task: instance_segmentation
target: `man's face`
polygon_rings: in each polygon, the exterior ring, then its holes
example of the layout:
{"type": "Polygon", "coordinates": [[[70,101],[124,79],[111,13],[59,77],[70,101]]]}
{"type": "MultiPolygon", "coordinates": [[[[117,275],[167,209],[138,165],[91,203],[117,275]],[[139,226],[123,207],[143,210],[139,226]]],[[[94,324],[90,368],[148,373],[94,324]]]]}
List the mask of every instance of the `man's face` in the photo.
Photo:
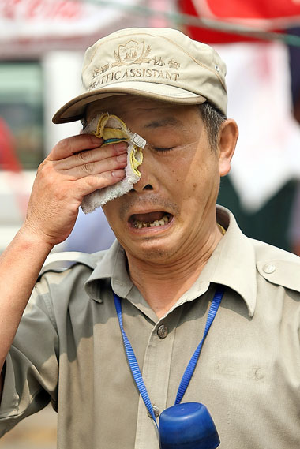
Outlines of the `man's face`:
{"type": "Polygon", "coordinates": [[[199,250],[205,241],[215,229],[216,203],[219,185],[219,160],[218,151],[211,149],[203,122],[197,106],[180,106],[137,97],[117,96],[93,104],[89,109],[87,117],[88,121],[100,112],[108,112],[119,116],[131,131],[137,133],[145,139],[147,144],[144,150],[144,160],[139,169],[142,175],[140,180],[129,193],[107,203],[103,209],[116,236],[129,257],[145,261],[159,263],[175,263],[187,255],[199,250]]]}

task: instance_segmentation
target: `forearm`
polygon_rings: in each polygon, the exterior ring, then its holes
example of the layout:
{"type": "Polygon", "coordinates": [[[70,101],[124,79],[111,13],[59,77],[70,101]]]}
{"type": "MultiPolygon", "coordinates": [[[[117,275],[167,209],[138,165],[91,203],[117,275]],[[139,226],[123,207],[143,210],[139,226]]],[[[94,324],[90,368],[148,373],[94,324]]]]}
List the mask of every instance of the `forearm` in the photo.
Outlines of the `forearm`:
{"type": "Polygon", "coordinates": [[[0,373],[15,335],[23,313],[44,262],[53,247],[66,239],[71,232],[75,223],[80,205],[84,196],[118,182],[125,177],[125,173],[127,146],[124,142],[100,148],[103,140],[90,135],[80,135],[60,141],[41,165],[38,170],[29,202],[27,216],[24,224],[19,232],[0,258],[0,373]]]}
{"type": "Polygon", "coordinates": [[[49,243],[45,242],[36,236],[21,229],[15,238],[0,257],[0,282],[1,288],[0,303],[0,372],[1,372],[5,359],[14,337],[24,310],[43,264],[52,247],[49,243]]]}

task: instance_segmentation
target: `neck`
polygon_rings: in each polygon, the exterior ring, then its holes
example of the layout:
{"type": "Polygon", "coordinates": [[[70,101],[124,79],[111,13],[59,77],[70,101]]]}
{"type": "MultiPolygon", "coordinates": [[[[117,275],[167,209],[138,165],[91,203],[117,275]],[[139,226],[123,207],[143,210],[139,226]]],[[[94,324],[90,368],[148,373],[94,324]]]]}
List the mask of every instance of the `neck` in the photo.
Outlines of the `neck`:
{"type": "Polygon", "coordinates": [[[222,231],[217,226],[214,233],[201,245],[196,245],[184,251],[183,255],[177,255],[173,260],[167,257],[168,261],[158,263],[135,258],[127,254],[130,276],[134,284],[139,290],[144,298],[159,318],[165,315],[185,292],[194,284],[222,237],[222,231]]]}

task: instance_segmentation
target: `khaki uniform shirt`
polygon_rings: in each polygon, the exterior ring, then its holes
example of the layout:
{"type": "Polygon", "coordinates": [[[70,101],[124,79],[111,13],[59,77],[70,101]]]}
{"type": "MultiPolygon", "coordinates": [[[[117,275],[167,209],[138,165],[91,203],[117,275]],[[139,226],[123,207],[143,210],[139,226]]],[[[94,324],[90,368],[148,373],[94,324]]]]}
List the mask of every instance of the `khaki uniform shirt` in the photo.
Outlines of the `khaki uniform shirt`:
{"type": "Polygon", "coordinates": [[[125,330],[135,352],[151,400],[160,412],[173,405],[182,375],[194,351],[202,338],[208,310],[218,284],[223,284],[226,288],[219,310],[206,339],[195,371],[183,400],[201,402],[206,405],[212,416],[220,435],[220,449],[300,449],[300,359],[299,336],[300,308],[300,265],[299,258],[261,242],[250,239],[242,234],[231,214],[219,208],[219,222],[228,229],[194,285],[187,291],[167,314],[159,320],[128,277],[124,252],[116,241],[110,250],[91,255],[79,255],[76,263],[71,268],[57,272],[50,265],[39,279],[6,362],[6,373],[0,417],[0,433],[4,433],[25,417],[45,406],[50,400],[58,413],[58,449],[159,449],[157,431],[137,390],[127,362],[113,300],[113,290],[123,299],[123,320],[125,330]]]}

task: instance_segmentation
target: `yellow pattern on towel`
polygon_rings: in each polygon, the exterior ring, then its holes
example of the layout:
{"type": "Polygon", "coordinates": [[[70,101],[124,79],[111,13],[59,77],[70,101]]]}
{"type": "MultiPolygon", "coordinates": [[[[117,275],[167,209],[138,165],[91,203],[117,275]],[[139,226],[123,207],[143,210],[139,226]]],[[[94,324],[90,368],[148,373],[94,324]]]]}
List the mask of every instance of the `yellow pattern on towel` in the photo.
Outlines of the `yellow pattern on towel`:
{"type": "MultiPolygon", "coordinates": [[[[133,134],[128,131],[125,123],[119,118],[113,114],[103,113],[100,117],[98,122],[96,131],[93,133],[97,137],[101,137],[104,141],[102,145],[103,146],[124,141],[129,142],[133,134]],[[117,126],[119,127],[110,127],[113,125],[117,126]]],[[[129,159],[132,170],[140,177],[141,175],[138,169],[139,165],[141,165],[143,158],[143,154],[141,149],[137,145],[133,144],[131,150],[129,154],[129,159]]]]}

